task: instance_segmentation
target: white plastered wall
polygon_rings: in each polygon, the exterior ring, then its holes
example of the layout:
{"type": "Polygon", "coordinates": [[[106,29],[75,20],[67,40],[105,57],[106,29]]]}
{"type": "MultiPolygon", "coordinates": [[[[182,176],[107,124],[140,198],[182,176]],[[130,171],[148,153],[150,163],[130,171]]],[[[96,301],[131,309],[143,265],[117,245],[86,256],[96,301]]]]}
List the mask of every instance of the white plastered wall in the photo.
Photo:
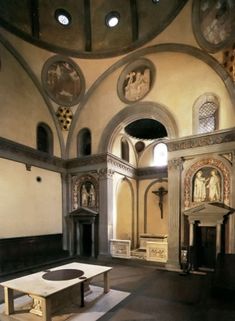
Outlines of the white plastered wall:
{"type": "Polygon", "coordinates": [[[42,169],[33,167],[32,166],[30,171],[26,170],[26,165],[4,159],[0,159],[0,209],[0,237],[4,238],[50,234],[62,233],[62,204],[61,181],[60,174],[42,169]],[[41,182],[37,182],[37,177],[41,177],[41,182]]]}
{"type": "Polygon", "coordinates": [[[53,135],[54,155],[59,157],[61,154],[59,142],[54,122],[47,106],[41,94],[29,76],[23,68],[10,52],[0,44],[1,65],[0,80],[0,106],[1,110],[0,127],[0,136],[27,146],[34,148],[36,148],[36,130],[38,122],[44,122],[51,128],[53,135]]]}

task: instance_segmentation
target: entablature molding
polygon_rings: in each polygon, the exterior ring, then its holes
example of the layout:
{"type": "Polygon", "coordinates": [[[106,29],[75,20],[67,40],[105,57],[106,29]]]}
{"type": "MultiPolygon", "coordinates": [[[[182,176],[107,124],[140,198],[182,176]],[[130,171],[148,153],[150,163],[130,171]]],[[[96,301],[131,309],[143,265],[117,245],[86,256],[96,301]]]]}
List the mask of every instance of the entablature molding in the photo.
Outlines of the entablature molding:
{"type": "Polygon", "coordinates": [[[53,171],[60,172],[66,172],[66,166],[65,161],[61,158],[48,154],[25,145],[21,144],[15,142],[2,137],[0,137],[0,157],[6,159],[26,164],[28,166],[26,167],[33,166],[46,169],[53,171]]]}
{"type": "Polygon", "coordinates": [[[232,129],[223,130],[204,134],[200,134],[188,137],[178,139],[174,139],[168,142],[167,141],[168,150],[169,152],[173,152],[181,150],[189,149],[193,149],[203,147],[207,147],[207,148],[213,145],[228,143],[233,142],[235,143],[235,128],[230,128],[232,129]]]}

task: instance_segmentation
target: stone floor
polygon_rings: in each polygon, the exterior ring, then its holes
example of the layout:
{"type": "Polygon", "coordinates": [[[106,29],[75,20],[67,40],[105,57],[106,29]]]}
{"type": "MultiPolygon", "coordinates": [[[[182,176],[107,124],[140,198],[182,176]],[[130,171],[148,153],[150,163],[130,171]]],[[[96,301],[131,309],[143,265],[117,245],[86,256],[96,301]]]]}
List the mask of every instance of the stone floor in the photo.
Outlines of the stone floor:
{"type": "MultiPolygon", "coordinates": [[[[123,291],[130,294],[96,320],[105,321],[111,320],[114,321],[235,321],[235,297],[234,292],[219,291],[218,289],[214,290],[213,283],[214,273],[202,274],[191,274],[184,276],[177,272],[171,272],[158,269],[155,265],[136,263],[125,260],[112,260],[109,262],[94,262],[94,264],[99,264],[113,266],[113,269],[110,274],[110,282],[112,290],[123,291]]],[[[92,285],[100,287],[103,283],[103,277],[98,277],[92,280],[92,285]]],[[[0,294],[0,301],[2,298],[2,288],[0,294]]],[[[1,319],[0,315],[0,321],[6,321],[1,319]]],[[[90,321],[88,317],[86,321],[90,321]]]]}

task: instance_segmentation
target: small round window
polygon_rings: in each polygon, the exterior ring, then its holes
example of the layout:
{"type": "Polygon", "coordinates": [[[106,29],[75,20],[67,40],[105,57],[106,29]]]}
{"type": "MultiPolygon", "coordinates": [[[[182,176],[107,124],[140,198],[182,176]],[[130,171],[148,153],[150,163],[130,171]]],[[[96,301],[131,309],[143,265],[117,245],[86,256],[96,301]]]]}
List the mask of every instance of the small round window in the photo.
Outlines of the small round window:
{"type": "Polygon", "coordinates": [[[105,20],[106,24],[109,28],[112,28],[118,25],[120,21],[120,14],[117,12],[111,12],[106,16],[105,20]]]}
{"type": "Polygon", "coordinates": [[[55,18],[58,23],[63,26],[67,26],[71,24],[71,16],[66,10],[62,9],[57,9],[55,12],[55,18]]]}

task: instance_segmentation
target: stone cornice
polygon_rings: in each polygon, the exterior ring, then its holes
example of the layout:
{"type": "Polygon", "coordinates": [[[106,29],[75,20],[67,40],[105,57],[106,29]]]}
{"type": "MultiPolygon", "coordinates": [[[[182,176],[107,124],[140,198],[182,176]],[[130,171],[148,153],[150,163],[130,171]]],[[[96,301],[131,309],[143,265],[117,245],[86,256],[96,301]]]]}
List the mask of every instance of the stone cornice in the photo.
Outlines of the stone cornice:
{"type": "Polygon", "coordinates": [[[77,167],[81,167],[91,165],[95,165],[102,164],[107,162],[107,154],[97,154],[95,155],[87,156],[71,159],[66,161],[66,168],[68,169],[72,169],[77,167]]]}
{"type": "Polygon", "coordinates": [[[108,167],[112,169],[114,171],[128,176],[135,177],[136,173],[136,171],[135,167],[134,167],[125,161],[124,161],[113,155],[108,153],[107,156],[107,161],[108,167]]]}
{"type": "Polygon", "coordinates": [[[28,166],[34,166],[47,169],[54,171],[61,172],[65,172],[65,163],[62,159],[37,150],[32,148],[25,145],[20,144],[4,138],[0,137],[0,157],[14,161],[26,164],[28,166]]]}
{"type": "Polygon", "coordinates": [[[196,135],[192,137],[188,137],[179,139],[175,139],[172,141],[167,143],[169,153],[170,152],[193,148],[203,147],[205,146],[219,144],[230,142],[235,142],[235,128],[230,129],[222,131],[218,131],[214,133],[211,133],[196,135]]]}
{"type": "Polygon", "coordinates": [[[27,146],[15,142],[4,138],[0,137],[0,157],[25,164],[27,168],[33,166],[50,170],[62,173],[65,173],[66,171],[79,169],[82,170],[82,167],[92,167],[95,169],[106,168],[114,172],[118,172],[122,174],[130,177],[134,177],[136,172],[135,168],[126,162],[113,155],[109,153],[92,155],[69,160],[64,160],[61,158],[56,157],[27,146]]]}
{"type": "Polygon", "coordinates": [[[165,167],[150,167],[140,168],[136,170],[136,174],[139,179],[143,179],[143,178],[147,179],[156,178],[154,179],[158,178],[160,179],[167,178],[168,174],[167,166],[163,166],[165,167]]]}

